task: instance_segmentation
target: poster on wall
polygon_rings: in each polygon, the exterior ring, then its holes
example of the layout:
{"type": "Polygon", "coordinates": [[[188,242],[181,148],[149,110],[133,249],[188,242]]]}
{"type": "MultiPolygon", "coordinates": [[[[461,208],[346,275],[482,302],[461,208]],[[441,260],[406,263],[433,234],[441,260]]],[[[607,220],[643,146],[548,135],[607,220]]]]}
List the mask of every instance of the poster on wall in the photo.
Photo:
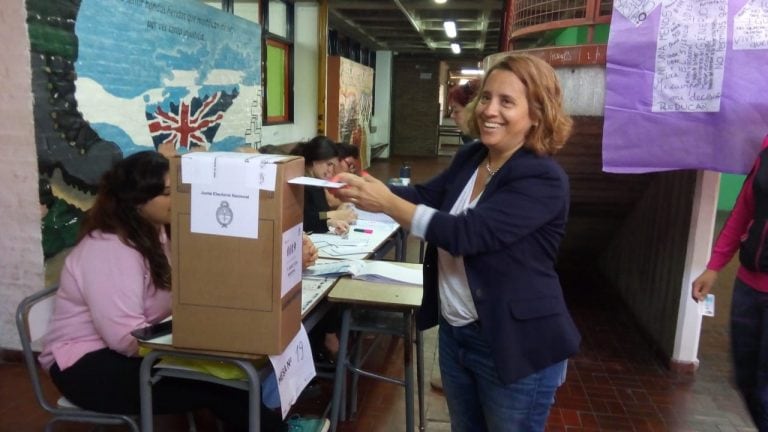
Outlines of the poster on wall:
{"type": "Polygon", "coordinates": [[[373,69],[340,56],[330,56],[328,60],[328,87],[327,91],[328,109],[328,118],[327,135],[334,140],[354,145],[360,149],[360,161],[368,161],[368,129],[372,115],[373,103],[373,69]]]}
{"type": "Polygon", "coordinates": [[[231,15],[196,1],[146,0],[84,0],[81,5],[75,31],[80,42],[79,58],[76,63],[76,96],[83,116],[101,137],[117,143],[125,153],[148,148],[167,149],[183,152],[196,149],[222,151],[260,142],[261,107],[260,27],[254,23],[231,15]]]}
{"type": "Polygon", "coordinates": [[[755,0],[614,0],[606,67],[605,121],[603,139],[603,167],[606,172],[635,173],[681,169],[705,169],[731,173],[747,173],[768,129],[768,100],[764,95],[768,82],[765,66],[768,62],[768,2],[755,0]]]}
{"type": "Polygon", "coordinates": [[[39,168],[44,255],[49,259],[74,244],[83,214],[90,206],[101,176],[115,161],[140,150],[157,150],[170,154],[201,150],[228,151],[243,146],[256,147],[261,141],[261,29],[259,25],[197,1],[149,0],[28,0],[26,4],[31,50],[32,87],[34,96],[35,130],[39,168]]]}

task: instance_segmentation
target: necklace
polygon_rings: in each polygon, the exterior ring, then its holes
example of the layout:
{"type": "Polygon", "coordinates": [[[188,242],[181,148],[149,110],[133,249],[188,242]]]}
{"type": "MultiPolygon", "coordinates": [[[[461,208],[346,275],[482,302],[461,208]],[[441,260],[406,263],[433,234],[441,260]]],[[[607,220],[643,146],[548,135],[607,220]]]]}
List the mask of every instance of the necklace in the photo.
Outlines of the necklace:
{"type": "Polygon", "coordinates": [[[493,176],[498,170],[500,168],[494,169],[492,169],[490,165],[490,160],[489,157],[486,161],[485,167],[487,171],[488,175],[486,179],[486,184],[490,181],[493,176]]]}

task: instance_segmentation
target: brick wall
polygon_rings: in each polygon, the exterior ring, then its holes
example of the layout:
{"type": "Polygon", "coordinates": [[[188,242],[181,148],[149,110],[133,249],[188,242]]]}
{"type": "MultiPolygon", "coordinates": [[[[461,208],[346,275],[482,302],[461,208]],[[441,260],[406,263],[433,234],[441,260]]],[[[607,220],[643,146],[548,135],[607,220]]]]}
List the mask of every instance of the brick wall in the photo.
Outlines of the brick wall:
{"type": "Polygon", "coordinates": [[[392,117],[391,148],[391,153],[398,156],[431,156],[437,154],[439,110],[439,61],[434,59],[425,59],[403,58],[395,56],[393,63],[392,117]]]}

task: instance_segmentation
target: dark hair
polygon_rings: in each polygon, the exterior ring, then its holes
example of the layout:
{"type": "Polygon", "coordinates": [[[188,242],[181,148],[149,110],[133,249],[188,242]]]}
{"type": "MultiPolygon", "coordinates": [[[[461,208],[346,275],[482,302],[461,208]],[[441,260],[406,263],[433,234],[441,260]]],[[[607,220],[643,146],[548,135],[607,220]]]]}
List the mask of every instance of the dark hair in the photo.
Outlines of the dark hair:
{"type": "Polygon", "coordinates": [[[285,154],[285,153],[282,148],[278,146],[270,144],[267,144],[262,146],[258,148],[258,152],[262,154],[273,154],[278,155],[285,154]]]}
{"type": "Polygon", "coordinates": [[[337,156],[341,159],[348,157],[352,157],[358,160],[360,153],[359,148],[351,144],[344,142],[337,143],[339,155],[337,156]]]}
{"type": "Polygon", "coordinates": [[[449,103],[453,102],[458,104],[463,107],[469,104],[469,103],[477,93],[480,87],[480,79],[472,79],[463,84],[454,86],[449,92],[448,97],[449,103]]]}
{"type": "Polygon", "coordinates": [[[303,156],[305,160],[305,166],[308,167],[312,165],[315,161],[319,161],[331,159],[339,157],[339,150],[337,144],[327,136],[319,135],[307,142],[300,142],[291,150],[290,154],[293,155],[303,156]]]}
{"type": "Polygon", "coordinates": [[[80,230],[79,240],[96,230],[117,235],[123,243],[137,250],[148,262],[153,283],[158,289],[171,289],[170,264],[159,239],[156,227],[138,213],[138,207],[165,192],[165,177],[169,170],[169,160],[157,151],[141,151],[121,160],[102,176],[95,203],[87,213],[80,230]]]}

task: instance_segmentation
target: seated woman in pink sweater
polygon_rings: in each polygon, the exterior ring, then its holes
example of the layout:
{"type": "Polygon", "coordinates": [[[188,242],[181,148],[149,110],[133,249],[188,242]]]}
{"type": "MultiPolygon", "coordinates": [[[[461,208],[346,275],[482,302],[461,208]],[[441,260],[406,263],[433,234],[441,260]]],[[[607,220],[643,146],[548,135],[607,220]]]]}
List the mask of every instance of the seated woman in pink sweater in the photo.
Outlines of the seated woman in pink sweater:
{"type": "MultiPolygon", "coordinates": [[[[82,408],[111,413],[137,414],[140,408],[139,387],[140,358],[136,339],[129,332],[158,322],[171,315],[170,249],[164,226],[170,223],[171,207],[168,159],[156,152],[148,151],[134,154],[120,161],[103,176],[96,202],[88,213],[81,229],[79,241],[67,258],[62,271],[54,311],[39,362],[50,374],[55,385],[66,398],[82,408]]],[[[154,412],[160,414],[209,408],[232,429],[244,429],[248,423],[247,392],[237,389],[199,381],[164,378],[153,387],[154,412]]],[[[280,419],[266,410],[262,417],[263,424],[280,419]]]]}

